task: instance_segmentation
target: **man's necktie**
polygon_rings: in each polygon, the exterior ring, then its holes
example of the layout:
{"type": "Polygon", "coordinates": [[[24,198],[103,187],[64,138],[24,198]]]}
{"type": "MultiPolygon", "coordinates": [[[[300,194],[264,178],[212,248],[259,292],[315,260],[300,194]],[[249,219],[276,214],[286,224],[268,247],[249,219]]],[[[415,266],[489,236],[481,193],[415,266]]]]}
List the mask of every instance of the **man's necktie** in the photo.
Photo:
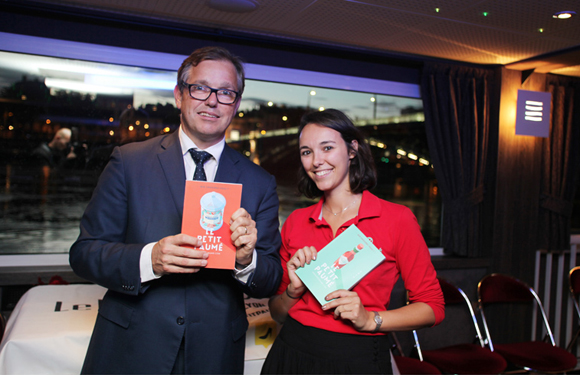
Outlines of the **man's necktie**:
{"type": "Polygon", "coordinates": [[[205,181],[207,180],[206,175],[204,169],[204,163],[211,158],[211,154],[205,151],[198,151],[192,148],[189,151],[196,165],[195,174],[194,172],[193,180],[200,180],[205,181]]]}

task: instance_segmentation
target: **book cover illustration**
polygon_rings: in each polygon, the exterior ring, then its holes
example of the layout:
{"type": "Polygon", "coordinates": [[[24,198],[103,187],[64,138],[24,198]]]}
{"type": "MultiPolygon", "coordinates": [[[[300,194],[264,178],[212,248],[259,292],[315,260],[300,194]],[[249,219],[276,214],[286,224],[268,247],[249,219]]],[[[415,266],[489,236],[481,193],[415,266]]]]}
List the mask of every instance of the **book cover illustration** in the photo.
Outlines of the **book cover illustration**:
{"type": "Polygon", "coordinates": [[[234,269],[236,248],[232,242],[229,221],[234,212],[240,207],[241,202],[242,184],[237,184],[188,180],[186,182],[182,228],[182,233],[197,237],[204,243],[200,249],[209,252],[207,268],[234,269]]]}
{"type": "Polygon", "coordinates": [[[360,280],[385,259],[381,251],[353,224],[318,252],[317,259],[296,270],[297,275],[319,302],[323,306],[326,302],[325,297],[330,293],[339,289],[352,289],[360,280]]]}

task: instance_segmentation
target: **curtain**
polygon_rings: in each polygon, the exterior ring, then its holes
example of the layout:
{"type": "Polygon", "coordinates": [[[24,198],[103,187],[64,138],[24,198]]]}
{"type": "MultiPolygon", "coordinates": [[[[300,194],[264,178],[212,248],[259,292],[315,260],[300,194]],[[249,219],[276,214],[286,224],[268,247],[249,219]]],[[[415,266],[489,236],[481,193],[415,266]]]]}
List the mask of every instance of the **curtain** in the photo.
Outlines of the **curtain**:
{"type": "Polygon", "coordinates": [[[433,63],[424,65],[421,83],[421,91],[424,105],[425,121],[428,144],[443,203],[443,212],[442,245],[446,254],[468,257],[480,257],[486,255],[482,243],[482,204],[484,196],[484,181],[488,148],[490,113],[490,88],[495,71],[486,69],[433,63]]]}
{"type": "Polygon", "coordinates": [[[550,136],[542,141],[542,168],[538,239],[539,248],[547,250],[565,250],[570,248],[570,230],[573,201],[580,169],[580,80],[574,78],[551,75],[547,75],[546,86],[552,97],[550,136]]]}

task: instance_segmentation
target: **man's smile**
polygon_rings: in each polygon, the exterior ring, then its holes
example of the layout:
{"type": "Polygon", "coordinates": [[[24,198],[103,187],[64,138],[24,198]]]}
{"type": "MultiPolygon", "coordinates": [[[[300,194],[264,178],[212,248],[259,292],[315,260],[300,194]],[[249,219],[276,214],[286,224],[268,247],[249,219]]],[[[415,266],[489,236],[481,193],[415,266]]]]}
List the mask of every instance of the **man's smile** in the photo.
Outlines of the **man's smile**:
{"type": "Polygon", "coordinates": [[[219,118],[219,116],[205,112],[199,112],[198,114],[203,117],[214,118],[219,118]]]}

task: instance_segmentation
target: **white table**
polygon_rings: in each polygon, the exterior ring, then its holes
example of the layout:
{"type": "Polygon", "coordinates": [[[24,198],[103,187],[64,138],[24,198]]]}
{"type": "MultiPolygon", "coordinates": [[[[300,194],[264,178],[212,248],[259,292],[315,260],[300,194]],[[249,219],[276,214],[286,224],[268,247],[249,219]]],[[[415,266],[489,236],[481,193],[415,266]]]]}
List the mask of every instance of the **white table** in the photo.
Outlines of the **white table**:
{"type": "Polygon", "coordinates": [[[0,374],[79,374],[96,318],[99,301],[107,290],[97,285],[45,285],[32,288],[22,296],[9,318],[3,340],[0,346],[0,374]]]}
{"type": "MultiPolygon", "coordinates": [[[[35,374],[76,375],[80,372],[98,311],[98,302],[106,292],[105,288],[95,285],[78,284],[76,285],[44,285],[31,288],[19,301],[8,320],[4,337],[0,347],[0,375],[35,374]]],[[[245,374],[259,374],[264,360],[278,331],[278,327],[271,319],[266,300],[246,299],[246,309],[250,325],[246,337],[246,351],[245,374]]]]}

